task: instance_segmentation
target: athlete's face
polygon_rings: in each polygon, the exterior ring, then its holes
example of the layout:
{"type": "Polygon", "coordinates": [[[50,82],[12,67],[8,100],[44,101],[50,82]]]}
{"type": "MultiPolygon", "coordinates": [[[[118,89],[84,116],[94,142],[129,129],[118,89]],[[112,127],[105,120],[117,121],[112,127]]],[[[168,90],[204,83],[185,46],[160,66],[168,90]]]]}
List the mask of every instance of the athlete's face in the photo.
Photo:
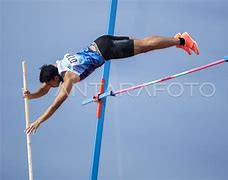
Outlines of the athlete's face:
{"type": "Polygon", "coordinates": [[[48,82],[46,83],[52,87],[59,87],[60,82],[60,78],[58,76],[54,76],[56,77],[52,80],[51,80],[48,82]]]}

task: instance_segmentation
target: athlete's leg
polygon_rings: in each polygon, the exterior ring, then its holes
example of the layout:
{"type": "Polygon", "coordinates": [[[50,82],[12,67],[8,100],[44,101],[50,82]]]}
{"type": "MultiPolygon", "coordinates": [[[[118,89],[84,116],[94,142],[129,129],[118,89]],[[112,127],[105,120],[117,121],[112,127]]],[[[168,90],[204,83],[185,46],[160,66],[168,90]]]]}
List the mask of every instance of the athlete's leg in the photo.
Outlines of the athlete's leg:
{"type": "Polygon", "coordinates": [[[173,37],[169,37],[153,36],[147,37],[143,39],[134,39],[134,55],[146,52],[157,49],[168,48],[168,47],[175,46],[184,50],[190,55],[192,54],[192,50],[195,54],[199,55],[200,51],[196,41],[189,35],[190,34],[186,32],[184,33],[179,33],[177,34],[173,37]]]}
{"type": "Polygon", "coordinates": [[[150,36],[143,39],[133,39],[134,41],[134,55],[135,55],[158,49],[167,48],[173,46],[180,45],[180,40],[179,38],[169,37],[154,36],[150,36]]]}
{"type": "Polygon", "coordinates": [[[177,46],[182,48],[186,50],[190,50],[189,49],[193,51],[197,54],[199,54],[199,50],[197,45],[196,43],[191,37],[188,33],[184,33],[179,36],[171,37],[152,36],[141,39],[133,39],[128,37],[122,36],[113,36],[105,35],[98,38],[94,41],[98,47],[99,50],[102,55],[106,60],[113,59],[125,58],[133,56],[142,53],[158,49],[167,48],[173,46],[177,46]]]}

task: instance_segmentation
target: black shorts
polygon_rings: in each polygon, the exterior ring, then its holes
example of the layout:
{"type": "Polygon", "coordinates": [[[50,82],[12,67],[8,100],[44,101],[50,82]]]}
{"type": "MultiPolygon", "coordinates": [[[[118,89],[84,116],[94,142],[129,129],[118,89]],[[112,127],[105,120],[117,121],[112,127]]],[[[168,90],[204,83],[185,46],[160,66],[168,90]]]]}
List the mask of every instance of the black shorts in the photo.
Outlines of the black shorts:
{"type": "Polygon", "coordinates": [[[103,35],[95,40],[94,42],[95,42],[100,52],[104,58],[106,60],[123,58],[130,57],[134,55],[134,43],[133,39],[128,38],[130,37],[119,36],[103,35]]]}

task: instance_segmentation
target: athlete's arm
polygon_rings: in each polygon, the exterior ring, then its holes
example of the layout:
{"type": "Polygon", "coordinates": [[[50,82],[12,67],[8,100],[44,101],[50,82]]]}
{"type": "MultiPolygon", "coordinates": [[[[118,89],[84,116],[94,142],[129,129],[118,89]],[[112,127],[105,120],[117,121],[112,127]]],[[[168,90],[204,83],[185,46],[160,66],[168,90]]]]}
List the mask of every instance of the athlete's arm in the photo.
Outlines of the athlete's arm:
{"type": "Polygon", "coordinates": [[[29,98],[27,99],[32,99],[39,98],[47,94],[51,87],[47,84],[45,83],[43,83],[36,92],[32,93],[30,93],[30,91],[26,89],[22,89],[22,93],[24,98],[27,97],[29,98]]]}
{"type": "Polygon", "coordinates": [[[57,96],[54,101],[42,115],[33,123],[26,129],[26,133],[28,134],[35,133],[36,130],[39,126],[42,123],[52,116],[56,110],[60,107],[63,102],[67,99],[68,95],[69,95],[74,83],[77,82],[71,74],[72,73],[66,73],[64,78],[64,82],[62,83],[61,88],[58,95],[57,96]]]}

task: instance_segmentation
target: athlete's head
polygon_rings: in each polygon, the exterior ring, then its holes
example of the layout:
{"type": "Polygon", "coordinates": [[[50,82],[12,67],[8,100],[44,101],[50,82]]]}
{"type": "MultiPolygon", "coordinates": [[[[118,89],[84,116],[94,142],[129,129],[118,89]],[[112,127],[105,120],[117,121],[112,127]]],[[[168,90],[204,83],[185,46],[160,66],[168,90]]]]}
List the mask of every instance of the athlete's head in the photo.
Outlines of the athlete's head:
{"type": "Polygon", "coordinates": [[[52,87],[58,87],[60,83],[62,80],[61,76],[59,75],[57,67],[56,67],[53,65],[52,64],[48,65],[44,64],[46,65],[44,65],[40,68],[41,72],[40,70],[40,75],[39,79],[41,83],[46,83],[52,87]]]}

